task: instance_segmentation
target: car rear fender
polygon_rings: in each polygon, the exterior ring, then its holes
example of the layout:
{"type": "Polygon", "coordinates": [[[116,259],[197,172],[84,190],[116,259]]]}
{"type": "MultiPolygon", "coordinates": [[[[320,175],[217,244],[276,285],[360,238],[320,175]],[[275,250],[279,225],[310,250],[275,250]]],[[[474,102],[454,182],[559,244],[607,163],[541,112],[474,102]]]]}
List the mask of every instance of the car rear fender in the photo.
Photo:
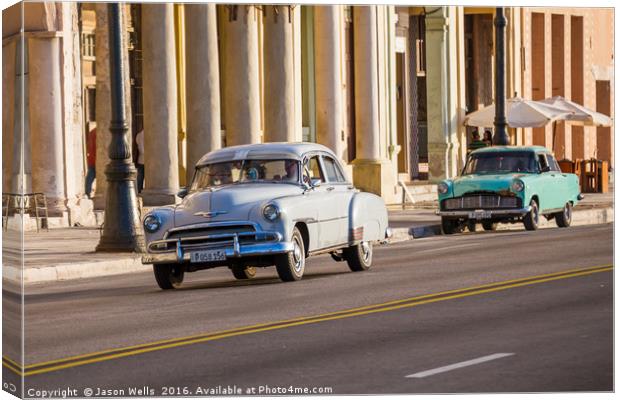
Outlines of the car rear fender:
{"type": "Polygon", "coordinates": [[[350,204],[349,217],[349,237],[351,241],[356,241],[360,240],[369,241],[380,241],[385,239],[388,222],[387,210],[384,202],[382,198],[373,194],[365,192],[361,192],[354,195],[350,204]]]}

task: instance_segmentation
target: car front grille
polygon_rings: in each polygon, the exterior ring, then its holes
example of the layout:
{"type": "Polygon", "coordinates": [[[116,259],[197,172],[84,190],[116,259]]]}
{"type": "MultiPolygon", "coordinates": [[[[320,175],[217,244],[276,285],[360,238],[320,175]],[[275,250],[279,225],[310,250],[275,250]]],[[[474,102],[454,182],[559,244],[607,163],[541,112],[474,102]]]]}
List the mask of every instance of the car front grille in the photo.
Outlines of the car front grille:
{"type": "Polygon", "coordinates": [[[168,234],[167,239],[188,238],[202,237],[207,235],[214,236],[227,235],[251,233],[256,231],[254,225],[233,225],[231,226],[217,226],[188,229],[180,229],[172,231],[168,234]]]}
{"type": "Polygon", "coordinates": [[[149,246],[149,251],[154,252],[165,252],[175,250],[179,247],[183,250],[231,247],[238,245],[254,243],[260,241],[268,241],[279,239],[274,233],[257,230],[255,225],[249,224],[229,224],[223,225],[216,224],[208,225],[190,226],[186,228],[176,228],[169,231],[163,240],[152,242],[149,246]]]}
{"type": "Polygon", "coordinates": [[[442,210],[449,211],[449,210],[476,209],[500,209],[521,208],[521,199],[513,196],[487,195],[465,195],[467,196],[458,197],[444,200],[442,203],[442,210]]]}

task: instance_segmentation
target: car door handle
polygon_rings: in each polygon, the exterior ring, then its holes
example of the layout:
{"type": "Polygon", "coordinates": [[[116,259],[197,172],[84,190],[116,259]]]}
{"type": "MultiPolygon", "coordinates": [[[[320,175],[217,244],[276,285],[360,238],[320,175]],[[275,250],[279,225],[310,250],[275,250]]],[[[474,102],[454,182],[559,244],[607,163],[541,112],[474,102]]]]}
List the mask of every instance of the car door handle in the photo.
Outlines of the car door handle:
{"type": "Polygon", "coordinates": [[[335,187],[331,186],[332,187],[327,187],[326,189],[327,191],[331,191],[335,189],[335,187]]]}

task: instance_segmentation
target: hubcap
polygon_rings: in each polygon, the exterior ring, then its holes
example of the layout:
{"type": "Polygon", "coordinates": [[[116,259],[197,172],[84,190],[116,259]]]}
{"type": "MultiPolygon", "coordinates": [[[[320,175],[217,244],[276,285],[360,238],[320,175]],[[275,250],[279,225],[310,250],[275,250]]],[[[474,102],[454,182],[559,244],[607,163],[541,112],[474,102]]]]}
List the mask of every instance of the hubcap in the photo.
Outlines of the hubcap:
{"type": "Polygon", "coordinates": [[[535,203],[532,203],[532,212],[533,220],[535,224],[538,224],[539,218],[538,211],[537,207],[535,203]]]}
{"type": "Polygon", "coordinates": [[[566,221],[570,221],[571,217],[571,209],[569,205],[567,204],[564,209],[564,216],[566,221]]]}
{"type": "Polygon", "coordinates": [[[363,256],[364,261],[367,263],[371,255],[371,250],[370,246],[368,242],[362,242],[361,245],[363,256]]]}
{"type": "Polygon", "coordinates": [[[294,246],[293,255],[295,266],[295,270],[296,272],[300,272],[302,268],[303,264],[303,257],[302,250],[297,239],[295,239],[294,242],[294,246]]]}

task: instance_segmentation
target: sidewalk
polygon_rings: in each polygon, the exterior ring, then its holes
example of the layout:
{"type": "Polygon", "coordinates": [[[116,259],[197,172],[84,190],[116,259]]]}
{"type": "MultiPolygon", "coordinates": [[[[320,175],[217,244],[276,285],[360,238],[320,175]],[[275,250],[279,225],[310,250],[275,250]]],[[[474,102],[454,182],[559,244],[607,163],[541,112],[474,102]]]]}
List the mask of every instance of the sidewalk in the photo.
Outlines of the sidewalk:
{"type": "MultiPolygon", "coordinates": [[[[24,283],[32,283],[95,277],[147,271],[152,270],[151,265],[142,265],[140,255],[124,253],[96,253],[95,249],[99,241],[100,231],[96,228],[61,228],[39,232],[24,232],[24,264],[23,275],[24,283]]],[[[441,234],[440,219],[435,213],[435,209],[404,209],[400,206],[389,206],[389,225],[394,229],[394,236],[391,241],[396,242],[441,234]]],[[[583,225],[613,222],[614,218],[613,201],[613,192],[605,194],[586,194],[586,199],[574,208],[572,225],[583,225]]],[[[3,232],[3,279],[15,282],[21,281],[20,239],[16,231],[3,232]]],[[[500,229],[523,229],[522,224],[500,224],[500,229]]],[[[555,221],[542,218],[541,228],[555,227],[555,221]]]]}
{"type": "MultiPolygon", "coordinates": [[[[44,282],[112,275],[151,270],[151,265],[142,265],[140,255],[132,253],[106,253],[94,252],[99,241],[100,233],[98,228],[82,228],[61,228],[38,232],[24,232],[23,273],[24,283],[44,282]]],[[[21,263],[19,251],[20,239],[16,231],[4,231],[3,236],[3,279],[19,283],[21,279],[21,263]]]]}

